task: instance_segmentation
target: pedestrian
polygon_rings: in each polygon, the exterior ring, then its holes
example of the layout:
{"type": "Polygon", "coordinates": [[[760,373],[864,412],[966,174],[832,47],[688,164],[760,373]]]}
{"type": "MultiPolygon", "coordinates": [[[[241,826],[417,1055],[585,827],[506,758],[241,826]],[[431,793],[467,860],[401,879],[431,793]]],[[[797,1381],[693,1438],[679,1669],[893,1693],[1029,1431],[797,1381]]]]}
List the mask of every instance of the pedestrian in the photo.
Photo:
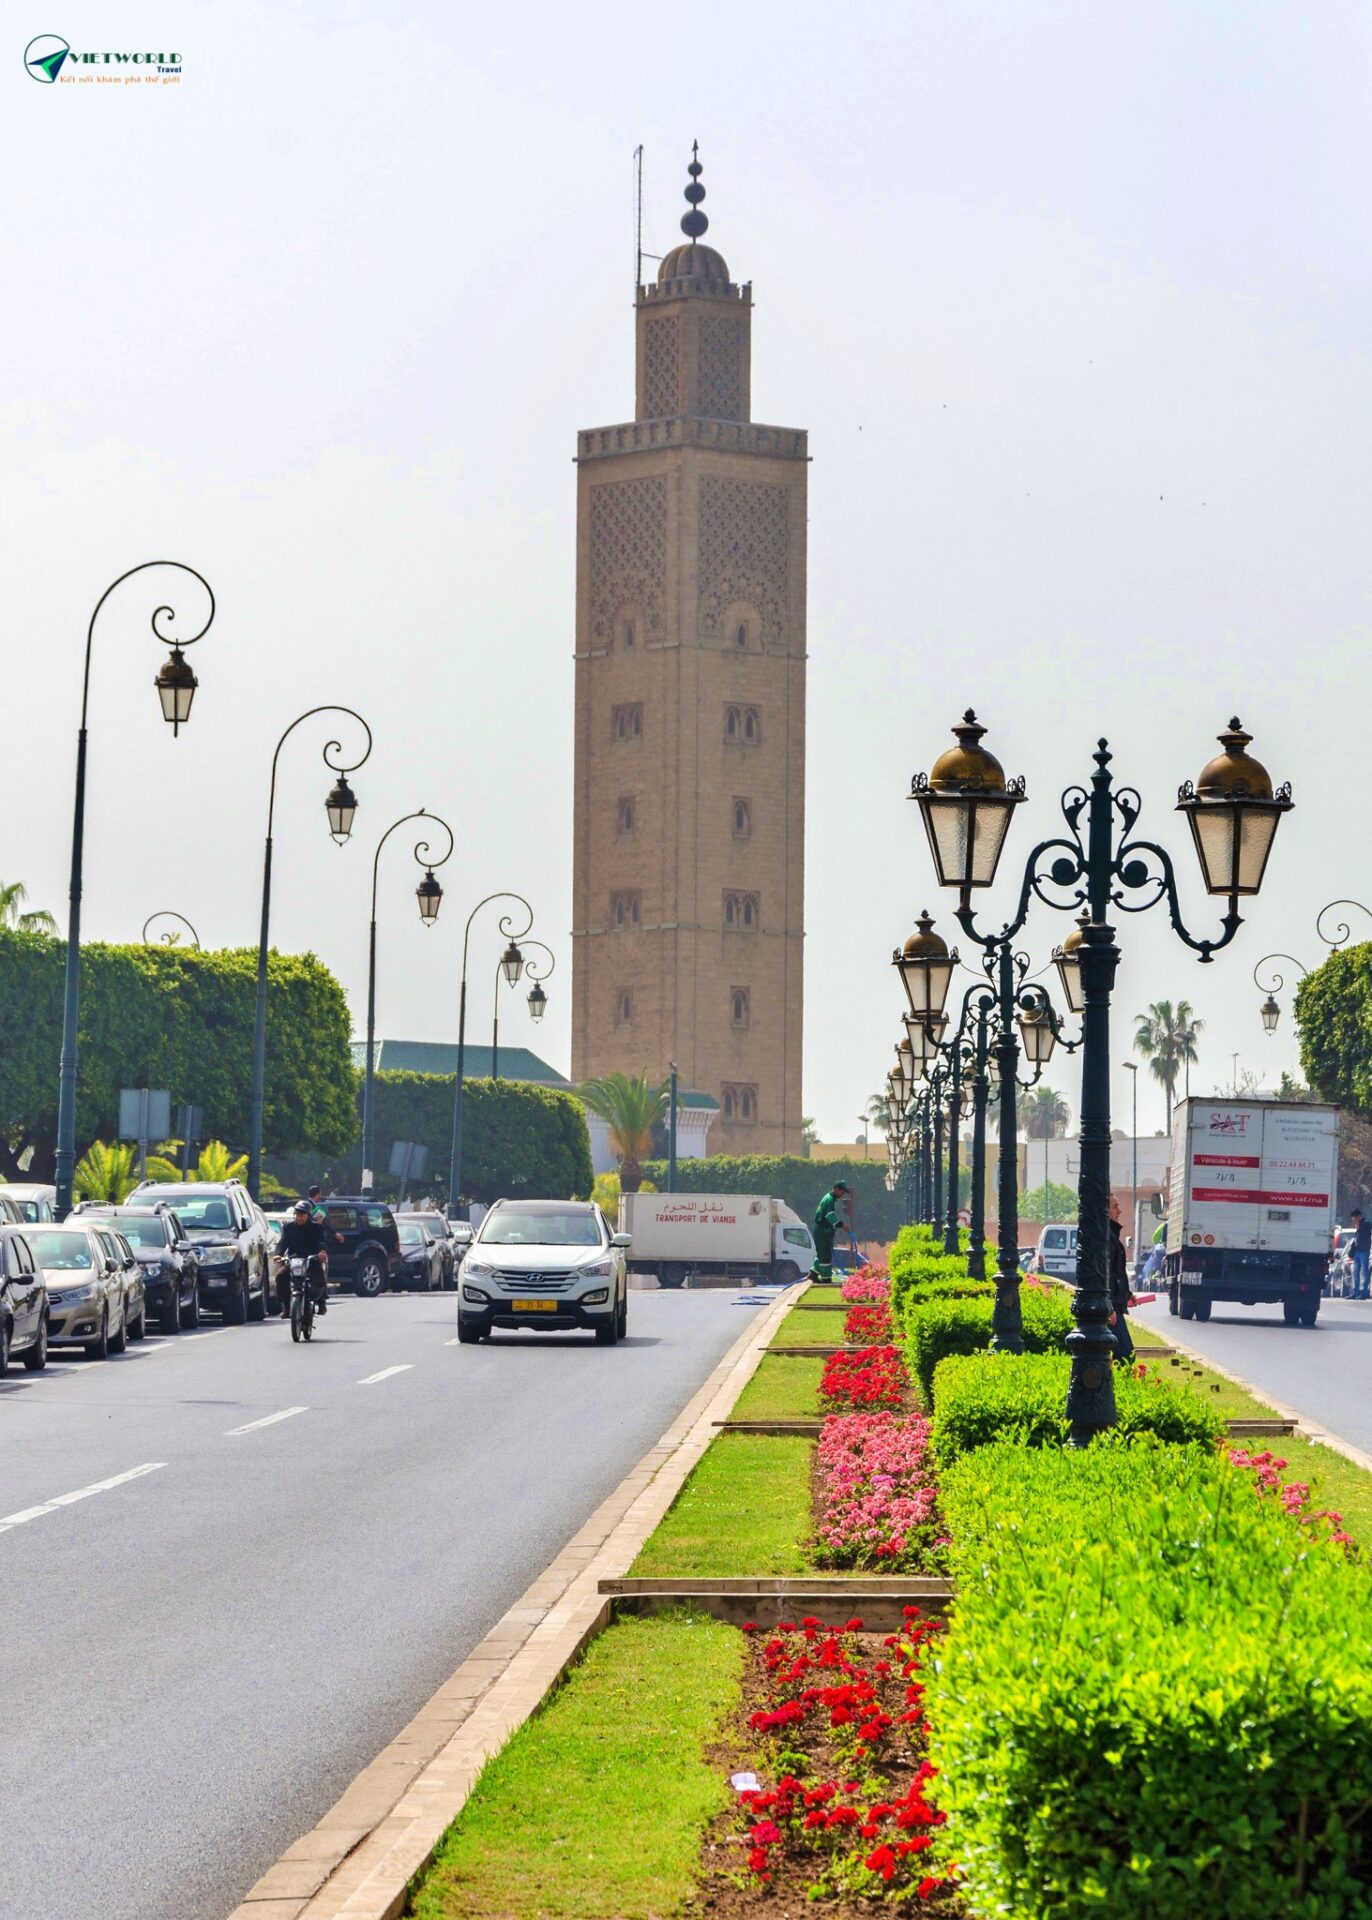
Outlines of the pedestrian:
{"type": "Polygon", "coordinates": [[[1112,1193],[1109,1208],[1109,1291],[1112,1310],[1108,1320],[1115,1337],[1115,1361],[1120,1364],[1130,1364],[1134,1356],[1134,1349],[1126,1318],[1131,1296],[1123,1234],[1120,1204],[1116,1196],[1112,1193]]]}
{"type": "Polygon", "coordinates": [[[1366,1219],[1361,1209],[1354,1208],[1351,1217],[1354,1233],[1351,1257],[1352,1261],[1353,1299],[1365,1299],[1369,1298],[1369,1256],[1372,1251],[1372,1220],[1366,1219]]]}
{"type": "Polygon", "coordinates": [[[832,1263],[835,1232],[847,1224],[841,1208],[850,1190],[844,1181],[836,1181],[821,1199],[815,1213],[813,1230],[817,1259],[812,1278],[819,1284],[831,1284],[833,1279],[832,1263]]]}

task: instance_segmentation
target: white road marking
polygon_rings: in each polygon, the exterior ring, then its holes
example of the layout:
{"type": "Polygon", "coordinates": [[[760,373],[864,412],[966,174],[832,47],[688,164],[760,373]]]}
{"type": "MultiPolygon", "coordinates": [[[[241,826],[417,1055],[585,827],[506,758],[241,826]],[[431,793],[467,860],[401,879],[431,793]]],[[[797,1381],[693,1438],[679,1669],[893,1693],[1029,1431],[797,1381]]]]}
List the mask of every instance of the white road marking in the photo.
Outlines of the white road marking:
{"type": "Polygon", "coordinates": [[[27,1509],[0,1517],[0,1533],[108,1490],[113,1489],[166,1466],[164,1462],[144,1463],[125,1472],[27,1509]]]}
{"type": "Polygon", "coordinates": [[[444,1345],[451,1347],[461,1344],[459,1337],[447,1341],[444,1345]]]}
{"type": "Polygon", "coordinates": [[[374,1384],[393,1376],[412,1369],[413,1363],[406,1363],[386,1368],[361,1380],[356,1384],[374,1384]]]}
{"type": "Polygon", "coordinates": [[[232,1437],[253,1432],[293,1417],[309,1409],[304,1406],[294,1406],[227,1431],[224,1437],[232,1437]]]}

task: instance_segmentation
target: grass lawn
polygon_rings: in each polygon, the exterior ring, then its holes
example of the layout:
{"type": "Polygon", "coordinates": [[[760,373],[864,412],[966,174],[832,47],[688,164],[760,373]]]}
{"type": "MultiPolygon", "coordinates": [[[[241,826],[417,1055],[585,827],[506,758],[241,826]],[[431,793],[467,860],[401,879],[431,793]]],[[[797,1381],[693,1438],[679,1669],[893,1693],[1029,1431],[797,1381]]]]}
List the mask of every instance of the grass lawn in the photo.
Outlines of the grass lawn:
{"type": "Polygon", "coordinates": [[[742,1392],[730,1417],[738,1419],[778,1419],[792,1417],[819,1418],[818,1391],[825,1363],[822,1357],[800,1357],[774,1356],[764,1355],[756,1372],[742,1392]]]}
{"type": "Polygon", "coordinates": [[[783,1319],[771,1343],[775,1347],[820,1344],[842,1345],[847,1308],[833,1311],[793,1311],[783,1319]]]}
{"type": "Polygon", "coordinates": [[[421,1920],[603,1920],[650,1920],[677,1913],[693,1886],[703,1828],[728,1797],[728,1786],[703,1757],[704,1746],[738,1697],[745,1641],[736,1630],[701,1616],[620,1620],[599,1637],[553,1698],[487,1767],[407,1909],[421,1920]]]}
{"type": "MultiPolygon", "coordinates": [[[[714,1441],[697,1464],[674,1503],[633,1564],[630,1574],[644,1577],[758,1575],[780,1575],[806,1571],[809,1563],[800,1545],[811,1530],[809,1482],[812,1441],[802,1436],[763,1436],[723,1434],[714,1441]]],[[[796,1369],[807,1364],[798,1360],[780,1363],[796,1369]]]]}

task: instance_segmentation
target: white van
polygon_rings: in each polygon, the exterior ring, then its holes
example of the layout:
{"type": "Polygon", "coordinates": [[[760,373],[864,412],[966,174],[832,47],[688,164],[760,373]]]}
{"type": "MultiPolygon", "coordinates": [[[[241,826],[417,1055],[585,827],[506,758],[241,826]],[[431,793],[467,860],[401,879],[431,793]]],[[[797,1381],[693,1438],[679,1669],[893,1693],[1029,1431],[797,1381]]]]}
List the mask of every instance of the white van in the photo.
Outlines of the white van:
{"type": "Polygon", "coordinates": [[[1077,1264],[1078,1230],[1074,1224],[1049,1224],[1042,1229],[1038,1245],[1038,1271],[1055,1278],[1072,1281],[1076,1278],[1077,1264]]]}

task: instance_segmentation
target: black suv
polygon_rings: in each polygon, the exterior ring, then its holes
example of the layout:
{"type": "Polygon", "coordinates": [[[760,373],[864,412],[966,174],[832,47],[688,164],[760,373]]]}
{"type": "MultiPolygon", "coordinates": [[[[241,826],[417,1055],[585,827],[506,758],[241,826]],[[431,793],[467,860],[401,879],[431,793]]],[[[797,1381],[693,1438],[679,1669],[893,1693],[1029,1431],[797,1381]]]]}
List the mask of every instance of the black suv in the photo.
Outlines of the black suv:
{"type": "Polygon", "coordinates": [[[173,1207],[186,1237],[194,1246],[198,1263],[198,1296],[202,1305],[222,1314],[228,1324],[239,1324],[248,1319],[260,1321],[267,1317],[272,1290],[270,1263],[271,1233],[241,1182],[232,1179],[224,1182],[144,1183],[135,1188],[125,1204],[146,1209],[161,1203],[173,1207]]]}
{"type": "Polygon", "coordinates": [[[163,1202],[137,1206],[87,1202],[79,1204],[68,1218],[95,1219],[110,1222],[131,1246],[143,1276],[146,1307],[156,1315],[159,1332],[169,1334],[199,1325],[199,1258],[196,1247],[173,1209],[163,1202]]]}
{"type": "Polygon", "coordinates": [[[390,1208],[382,1203],[355,1197],[331,1196],[321,1202],[324,1216],[330,1280],[366,1298],[374,1298],[387,1291],[401,1264],[398,1229],[390,1208]]]}

